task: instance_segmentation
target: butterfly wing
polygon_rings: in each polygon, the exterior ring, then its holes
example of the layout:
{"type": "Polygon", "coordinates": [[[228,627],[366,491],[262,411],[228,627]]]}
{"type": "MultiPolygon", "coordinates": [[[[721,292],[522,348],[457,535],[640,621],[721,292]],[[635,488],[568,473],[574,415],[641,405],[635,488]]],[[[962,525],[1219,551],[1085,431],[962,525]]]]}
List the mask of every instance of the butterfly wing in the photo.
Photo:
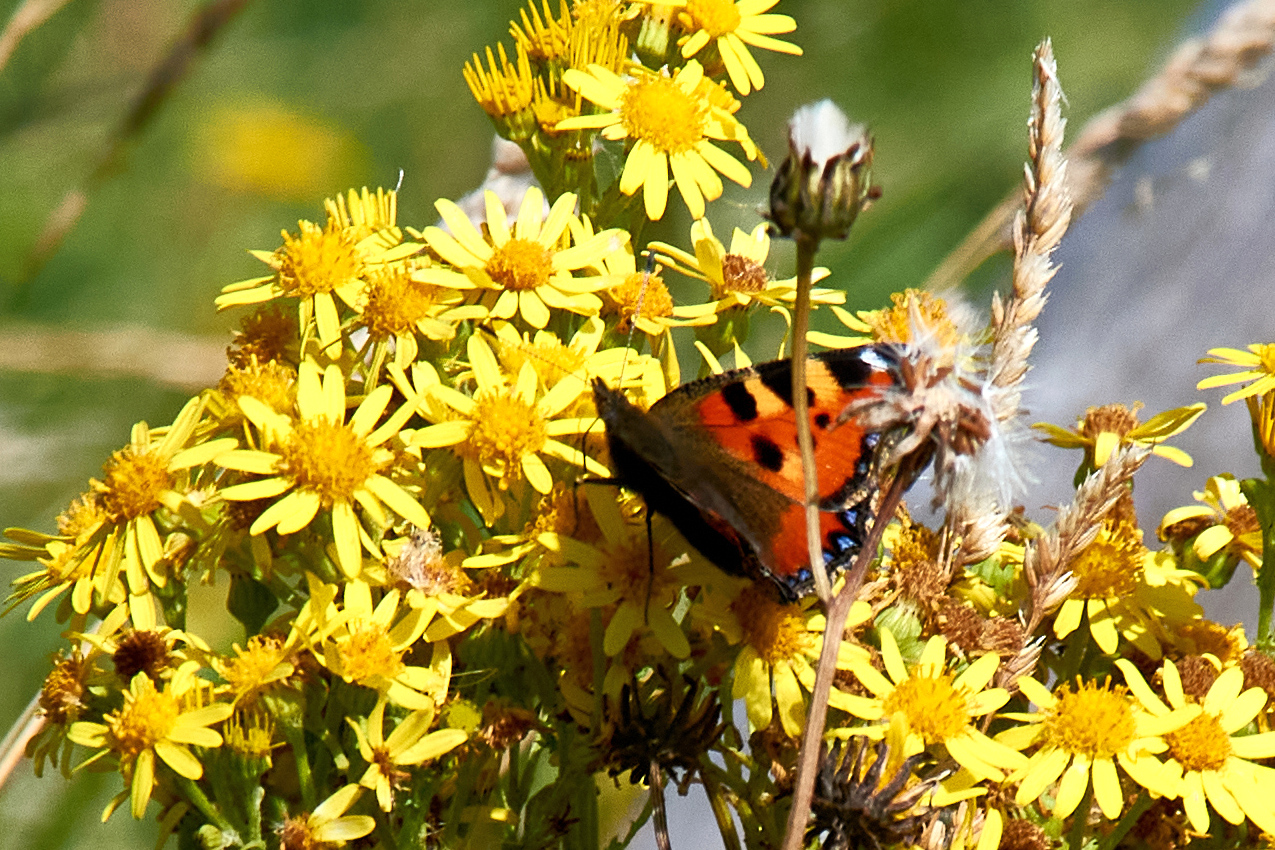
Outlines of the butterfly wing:
{"type": "MultiPolygon", "coordinates": [[[[600,413],[606,424],[614,462],[623,483],[644,494],[653,509],[669,517],[703,555],[729,571],[768,576],[791,598],[810,584],[805,527],[804,486],[793,411],[790,361],[778,361],[709,377],[678,388],[644,413],[604,387],[594,386],[600,413]]],[[[808,395],[816,452],[825,560],[836,569],[857,552],[875,488],[869,474],[878,435],[863,431],[853,420],[836,426],[837,415],[846,405],[867,394],[876,394],[897,381],[898,358],[890,348],[874,346],[822,353],[808,360],[808,395]]]]}

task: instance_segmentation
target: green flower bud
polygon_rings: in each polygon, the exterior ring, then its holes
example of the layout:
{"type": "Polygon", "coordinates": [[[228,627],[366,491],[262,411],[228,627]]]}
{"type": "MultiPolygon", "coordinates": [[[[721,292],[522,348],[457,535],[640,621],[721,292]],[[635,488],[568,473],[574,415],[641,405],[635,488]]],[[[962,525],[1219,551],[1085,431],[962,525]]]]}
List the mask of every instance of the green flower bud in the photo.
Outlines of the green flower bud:
{"type": "Polygon", "coordinates": [[[821,240],[825,238],[844,239],[858,214],[868,200],[879,195],[870,184],[872,141],[865,126],[851,124],[843,113],[828,99],[799,108],[789,123],[789,154],[778,170],[770,190],[771,234],[798,239],[821,240]]]}

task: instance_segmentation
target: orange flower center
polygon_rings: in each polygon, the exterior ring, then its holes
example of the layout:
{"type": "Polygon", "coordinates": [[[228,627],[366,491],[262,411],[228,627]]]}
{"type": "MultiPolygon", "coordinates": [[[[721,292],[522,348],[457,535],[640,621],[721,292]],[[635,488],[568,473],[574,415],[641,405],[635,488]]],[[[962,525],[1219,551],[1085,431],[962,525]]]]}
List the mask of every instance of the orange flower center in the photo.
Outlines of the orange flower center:
{"type": "Polygon", "coordinates": [[[1169,754],[1181,764],[1185,771],[1213,771],[1222,769],[1233,752],[1229,737],[1221,727],[1216,717],[1210,714],[1202,713],[1183,727],[1165,735],[1164,739],[1169,746],[1169,754]]]}
{"type": "Polygon", "coordinates": [[[348,638],[337,643],[334,650],[339,660],[339,674],[348,681],[362,683],[373,677],[392,679],[400,674],[404,668],[400,652],[396,652],[385,629],[360,623],[351,632],[348,638]]]}
{"type": "Polygon", "coordinates": [[[362,320],[373,338],[380,340],[393,336],[406,336],[415,333],[417,322],[429,317],[437,302],[439,287],[413,281],[405,269],[398,268],[389,270],[383,270],[373,276],[369,284],[366,303],[363,310],[362,320]]]}
{"type": "Polygon", "coordinates": [[[606,295],[615,312],[621,317],[616,329],[620,333],[627,333],[633,321],[641,317],[658,318],[671,316],[673,311],[673,301],[667,287],[657,273],[648,275],[643,272],[636,272],[627,276],[622,283],[606,291],[606,295]]]}
{"type": "Polygon", "coordinates": [[[474,424],[467,441],[461,450],[483,465],[501,467],[503,476],[519,475],[521,460],[528,455],[538,453],[544,446],[548,436],[544,419],[535,407],[509,391],[480,393],[475,399],[475,407],[472,417],[474,424]]]}
{"type": "Polygon", "coordinates": [[[517,292],[533,290],[549,283],[553,273],[552,253],[538,242],[518,237],[514,237],[496,250],[486,264],[485,270],[488,275],[507,290],[517,292]]]}

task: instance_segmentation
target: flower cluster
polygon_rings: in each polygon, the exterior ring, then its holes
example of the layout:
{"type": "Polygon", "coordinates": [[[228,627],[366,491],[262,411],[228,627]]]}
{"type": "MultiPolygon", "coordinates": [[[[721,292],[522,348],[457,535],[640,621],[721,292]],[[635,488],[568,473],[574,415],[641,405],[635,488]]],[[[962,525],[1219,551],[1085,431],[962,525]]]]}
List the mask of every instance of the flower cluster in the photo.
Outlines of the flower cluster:
{"type": "MultiPolygon", "coordinates": [[[[799,752],[823,747],[814,817],[800,834],[827,847],[1006,846],[1148,845],[1167,821],[1180,841],[1255,848],[1275,834],[1274,575],[1262,569],[1275,518],[1275,345],[1210,353],[1245,370],[1203,384],[1249,383],[1226,399],[1248,398],[1267,480],[1212,476],[1194,504],[1163,517],[1157,543],[1143,536],[1131,499],[1133,473],[1149,451],[1188,465],[1186,453],[1162,444],[1204,413],[1203,403],[1138,422],[1128,407],[1092,409],[1075,430],[1046,426],[1051,443],[1084,449],[1075,499],[1044,529],[1007,502],[1009,467],[978,464],[983,455],[1010,456],[1015,409],[1000,350],[1024,298],[996,307],[986,329],[971,325],[943,298],[908,290],[877,311],[840,311],[845,288],[824,268],[785,278],[767,265],[776,221],[720,242],[706,216],[726,177],[746,187],[761,153],[738,117],[742,100],[765,83],[754,49],[801,53],[778,36],[796,28],[769,0],[531,3],[511,29],[515,41],[467,64],[464,78],[501,135],[522,149],[537,181],[510,198],[487,190],[476,204],[439,199],[437,224],[400,226],[394,191],[349,191],[257,256],[263,275],[226,286],[216,306],[241,312],[223,381],[191,399],[169,426],[139,425],[49,533],[9,528],[0,556],[33,564],[13,582],[9,605],[65,623],[67,641],[39,694],[40,729],[26,744],[37,769],[117,771],[122,787],[106,811],[157,812],[162,833],[185,847],[599,846],[597,774],[649,785],[658,823],[665,780],[703,783],[730,846],[738,846],[734,816],[759,847],[782,836],[799,752]],[[860,456],[845,470],[834,542],[869,529],[880,538],[858,556],[847,625],[838,631],[820,599],[780,594],[772,583],[722,571],[683,537],[684,518],[652,512],[639,494],[620,487],[591,386],[597,380],[644,411],[682,382],[674,338],[692,327],[709,373],[728,350],[742,366],[751,316],[831,306],[853,336],[808,335],[829,348],[870,344],[891,355],[890,386],[815,424],[854,433],[860,456]],[[1241,562],[1253,568],[1261,595],[1258,643],[1203,616],[1197,593],[1227,582],[1241,562]],[[946,511],[933,528],[882,502],[933,457],[946,511]],[[241,629],[242,641],[216,646],[187,627],[188,590],[200,583],[220,590],[222,630],[241,629]],[[671,184],[695,220],[685,243],[641,243],[642,225],[665,215],[671,184]],[[825,641],[836,661],[823,735],[807,731],[825,641]],[[703,303],[674,303],[664,273],[708,284],[703,303]],[[797,290],[826,278],[803,306],[797,290]]],[[[838,186],[856,215],[869,198],[870,141],[861,133],[820,159],[799,148],[821,129],[802,124],[796,169],[842,160],[848,187],[809,173],[779,195],[796,222],[810,194],[838,186]]],[[[794,429],[775,415],[751,443],[764,466],[794,429]]]]}

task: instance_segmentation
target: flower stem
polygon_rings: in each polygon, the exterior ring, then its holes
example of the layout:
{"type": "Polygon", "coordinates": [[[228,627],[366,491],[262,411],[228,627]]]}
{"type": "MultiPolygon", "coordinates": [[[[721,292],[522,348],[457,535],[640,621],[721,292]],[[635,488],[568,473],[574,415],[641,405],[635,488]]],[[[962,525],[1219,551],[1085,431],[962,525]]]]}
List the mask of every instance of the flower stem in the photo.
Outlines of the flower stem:
{"type": "Polygon", "coordinates": [[[1152,805],[1152,801],[1147,791],[1143,788],[1134,802],[1122,816],[1110,833],[1102,838],[1098,844],[1096,850],[1113,850],[1138,820],[1152,805]]]}
{"type": "Polygon", "coordinates": [[[1068,841],[1068,847],[1074,850],[1081,850],[1085,844],[1089,813],[1092,807],[1093,795],[1092,778],[1088,784],[1080,802],[1072,816],[1073,822],[1068,841]]]}
{"type": "Polygon", "coordinates": [[[799,850],[802,846],[811,806],[830,693],[842,636],[849,611],[862,586],[868,567],[875,558],[883,534],[916,470],[913,465],[918,458],[914,455],[903,459],[880,503],[875,518],[841,590],[828,607],[823,641],[803,736],[796,781],[782,850],[799,850]]]}
{"type": "Polygon", "coordinates": [[[831,586],[823,560],[820,532],[817,473],[809,413],[806,368],[813,263],[818,244],[817,238],[797,237],[797,283],[793,327],[791,369],[792,401],[796,424],[798,444],[801,453],[806,513],[806,527],[810,569],[813,574],[817,594],[826,606],[831,599],[831,586]]]}
{"type": "Polygon", "coordinates": [[[223,816],[219,810],[209,799],[197,782],[186,777],[178,775],[177,780],[179,786],[189,802],[205,816],[209,822],[225,833],[234,832],[233,828],[229,821],[223,816]]]}

